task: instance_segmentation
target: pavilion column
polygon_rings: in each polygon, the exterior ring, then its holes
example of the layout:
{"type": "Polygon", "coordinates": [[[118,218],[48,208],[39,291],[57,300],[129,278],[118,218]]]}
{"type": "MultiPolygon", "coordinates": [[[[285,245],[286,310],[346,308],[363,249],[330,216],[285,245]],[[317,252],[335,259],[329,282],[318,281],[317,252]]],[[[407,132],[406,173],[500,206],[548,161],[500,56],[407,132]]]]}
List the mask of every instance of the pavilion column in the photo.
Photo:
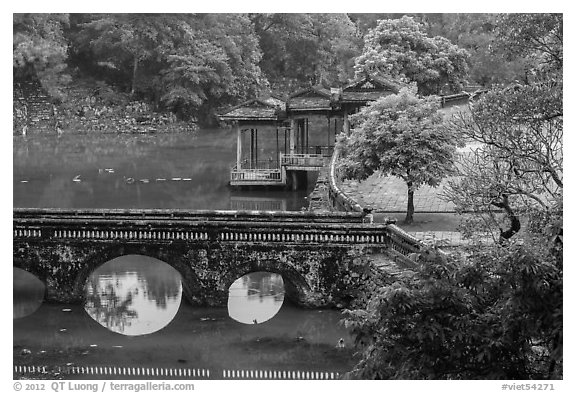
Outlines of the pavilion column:
{"type": "Polygon", "coordinates": [[[328,113],[327,118],[328,123],[327,132],[327,141],[328,151],[330,151],[331,142],[330,129],[330,116],[328,113]]]}
{"type": "Polygon", "coordinates": [[[242,150],[242,132],[239,125],[236,126],[237,132],[237,170],[241,170],[242,150]]]}
{"type": "Polygon", "coordinates": [[[295,147],[296,133],[297,123],[295,119],[291,119],[290,138],[289,142],[290,144],[290,153],[291,155],[295,153],[295,147]]]}
{"type": "Polygon", "coordinates": [[[344,108],[343,128],[345,135],[349,135],[350,133],[350,125],[348,116],[348,112],[347,108],[344,108]]]}

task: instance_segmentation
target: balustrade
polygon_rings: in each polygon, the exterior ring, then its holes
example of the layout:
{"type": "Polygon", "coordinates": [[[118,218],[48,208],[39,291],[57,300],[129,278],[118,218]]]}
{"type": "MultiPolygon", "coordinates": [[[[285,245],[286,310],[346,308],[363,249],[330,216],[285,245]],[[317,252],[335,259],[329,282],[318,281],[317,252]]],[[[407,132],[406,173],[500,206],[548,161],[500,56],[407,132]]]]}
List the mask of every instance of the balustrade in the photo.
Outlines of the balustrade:
{"type": "Polygon", "coordinates": [[[285,166],[294,167],[323,167],[325,163],[325,157],[321,154],[299,154],[293,153],[291,154],[280,154],[281,160],[281,165],[285,166]]]}
{"type": "Polygon", "coordinates": [[[291,217],[285,218],[279,217],[274,221],[268,217],[269,221],[224,221],[222,217],[215,221],[186,220],[179,217],[168,221],[165,214],[161,215],[162,219],[148,219],[124,217],[121,221],[112,215],[106,218],[101,214],[89,220],[88,216],[77,219],[66,213],[59,219],[57,212],[51,211],[48,219],[39,214],[35,220],[30,214],[22,218],[14,218],[14,238],[36,240],[49,239],[79,241],[134,242],[206,242],[204,241],[316,244],[349,244],[384,245],[404,255],[416,252],[420,249],[420,242],[394,225],[361,224],[356,222],[345,223],[329,222],[313,222],[291,221],[291,217]]]}
{"type": "Polygon", "coordinates": [[[13,370],[15,374],[22,375],[47,374],[50,372],[62,375],[88,376],[131,377],[160,377],[163,379],[172,378],[231,379],[263,379],[276,380],[280,379],[289,380],[330,380],[339,379],[341,375],[337,372],[288,370],[236,370],[224,369],[215,371],[210,369],[202,368],[170,368],[148,367],[108,366],[58,366],[14,365],[13,370]]]}
{"type": "Polygon", "coordinates": [[[256,181],[260,182],[283,183],[282,170],[278,168],[270,168],[266,167],[260,168],[238,168],[235,165],[230,172],[230,179],[232,183],[251,182],[256,181]]]}

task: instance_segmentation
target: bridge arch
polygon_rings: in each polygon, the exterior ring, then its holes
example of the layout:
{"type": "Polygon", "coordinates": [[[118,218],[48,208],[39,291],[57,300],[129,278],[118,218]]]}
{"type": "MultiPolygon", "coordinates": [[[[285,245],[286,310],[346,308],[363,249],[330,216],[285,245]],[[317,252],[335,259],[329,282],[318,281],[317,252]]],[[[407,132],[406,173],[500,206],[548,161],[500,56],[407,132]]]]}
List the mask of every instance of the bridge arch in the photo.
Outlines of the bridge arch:
{"type": "Polygon", "coordinates": [[[89,277],[97,268],[110,261],[116,258],[129,255],[140,255],[150,257],[167,264],[175,269],[181,275],[183,296],[189,301],[195,303],[195,295],[201,285],[200,281],[188,264],[176,253],[171,252],[164,247],[152,244],[130,244],[120,245],[116,244],[94,253],[84,261],[84,264],[77,274],[74,280],[73,291],[79,299],[85,300],[84,289],[89,277]]]}
{"type": "Polygon", "coordinates": [[[266,272],[279,274],[283,277],[285,292],[285,297],[295,304],[305,305],[311,294],[311,287],[303,274],[287,263],[271,259],[263,259],[261,260],[255,260],[233,265],[223,273],[222,281],[227,291],[238,278],[247,274],[255,272],[266,272]]]}

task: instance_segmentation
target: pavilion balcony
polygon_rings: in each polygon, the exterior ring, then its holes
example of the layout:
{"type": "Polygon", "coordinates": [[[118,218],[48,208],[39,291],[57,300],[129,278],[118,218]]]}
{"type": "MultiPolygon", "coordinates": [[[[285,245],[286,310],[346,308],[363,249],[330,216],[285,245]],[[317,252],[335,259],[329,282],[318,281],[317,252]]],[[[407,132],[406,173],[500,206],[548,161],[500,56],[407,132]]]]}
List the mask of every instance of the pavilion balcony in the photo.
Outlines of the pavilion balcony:
{"type": "Polygon", "coordinates": [[[283,170],[279,168],[270,168],[269,165],[263,165],[265,166],[260,168],[256,167],[247,168],[234,166],[231,171],[230,178],[230,185],[234,186],[253,185],[281,185],[285,184],[285,178],[283,175],[283,170]]]}
{"type": "Polygon", "coordinates": [[[309,170],[316,171],[320,168],[324,166],[326,162],[326,157],[321,154],[299,154],[293,153],[291,154],[280,154],[281,166],[285,167],[287,171],[288,170],[309,170]]]}
{"type": "MultiPolygon", "coordinates": [[[[315,145],[312,146],[296,148],[294,153],[302,154],[317,155],[323,156],[329,158],[331,157],[334,150],[334,146],[333,145],[329,146],[323,145],[325,146],[315,145]]],[[[284,155],[288,155],[287,153],[284,155]]]]}

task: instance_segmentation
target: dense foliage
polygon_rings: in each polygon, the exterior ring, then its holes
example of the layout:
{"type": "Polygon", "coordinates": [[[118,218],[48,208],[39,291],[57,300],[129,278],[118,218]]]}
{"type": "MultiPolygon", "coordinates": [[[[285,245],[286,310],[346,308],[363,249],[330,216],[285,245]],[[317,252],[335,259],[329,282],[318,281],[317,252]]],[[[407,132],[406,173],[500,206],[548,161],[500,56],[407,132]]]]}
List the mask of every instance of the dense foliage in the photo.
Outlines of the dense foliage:
{"type": "Polygon", "coordinates": [[[400,178],[406,183],[408,191],[408,202],[405,223],[412,223],[414,211],[414,192],[422,185],[438,186],[441,180],[452,171],[458,141],[457,134],[453,134],[444,126],[443,117],[438,111],[439,105],[436,98],[430,97],[421,99],[408,89],[402,89],[399,94],[385,97],[365,107],[357,114],[351,117],[351,122],[355,128],[351,135],[341,137],[338,144],[342,149],[344,158],[341,162],[341,167],[346,177],[362,180],[377,172],[383,175],[392,175],[400,178]]]}
{"type": "Polygon", "coordinates": [[[81,68],[106,67],[110,82],[125,85],[132,95],[146,98],[158,107],[170,110],[183,118],[204,116],[206,121],[217,104],[224,105],[255,94],[264,83],[258,64],[261,56],[250,22],[246,16],[234,14],[217,14],[181,15],[97,14],[75,20],[78,31],[73,40],[76,64],[81,68]]]}
{"type": "Polygon", "coordinates": [[[312,85],[323,84],[327,86],[335,86],[347,81],[353,76],[353,60],[361,51],[362,40],[357,31],[356,26],[346,14],[251,14],[250,17],[254,24],[263,55],[261,67],[273,86],[293,92],[302,87],[312,85]]]}
{"type": "MultiPolygon", "coordinates": [[[[356,71],[376,65],[391,76],[416,80],[422,94],[457,91],[467,82],[487,84],[512,81],[523,75],[525,63],[529,61],[522,50],[507,51],[499,49],[493,42],[506,31],[498,29],[499,17],[494,14],[411,14],[409,18],[402,14],[254,14],[13,14],[13,59],[14,75],[17,80],[37,78],[53,97],[65,99],[65,83],[90,78],[132,98],[146,101],[159,111],[171,111],[183,119],[196,118],[201,121],[210,121],[218,108],[235,104],[255,94],[273,92],[285,95],[300,88],[318,84],[328,87],[341,85],[351,79],[356,71]],[[400,26],[402,34],[392,33],[400,26]],[[465,73],[469,66],[470,72],[467,81],[465,73]]],[[[550,32],[549,42],[562,33],[550,32]]],[[[528,31],[537,38],[541,31],[528,31]]],[[[527,30],[519,30],[515,37],[525,34],[527,30]]]]}
{"type": "Polygon", "coordinates": [[[507,247],[481,247],[468,250],[467,255],[447,256],[432,248],[420,256],[421,267],[413,273],[393,277],[393,283],[372,289],[364,299],[364,306],[347,312],[347,325],[355,333],[357,342],[362,350],[363,358],[350,374],[351,378],[374,379],[536,379],[561,378],[562,340],[562,226],[561,209],[537,220],[539,228],[526,238],[524,244],[514,244],[507,247]]]}
{"type": "Polygon", "coordinates": [[[67,56],[67,40],[64,34],[64,30],[68,24],[68,15],[64,14],[13,14],[13,65],[15,77],[25,78],[36,77],[43,81],[44,86],[52,95],[57,97],[61,95],[60,87],[69,81],[69,76],[65,73],[67,56]]]}

